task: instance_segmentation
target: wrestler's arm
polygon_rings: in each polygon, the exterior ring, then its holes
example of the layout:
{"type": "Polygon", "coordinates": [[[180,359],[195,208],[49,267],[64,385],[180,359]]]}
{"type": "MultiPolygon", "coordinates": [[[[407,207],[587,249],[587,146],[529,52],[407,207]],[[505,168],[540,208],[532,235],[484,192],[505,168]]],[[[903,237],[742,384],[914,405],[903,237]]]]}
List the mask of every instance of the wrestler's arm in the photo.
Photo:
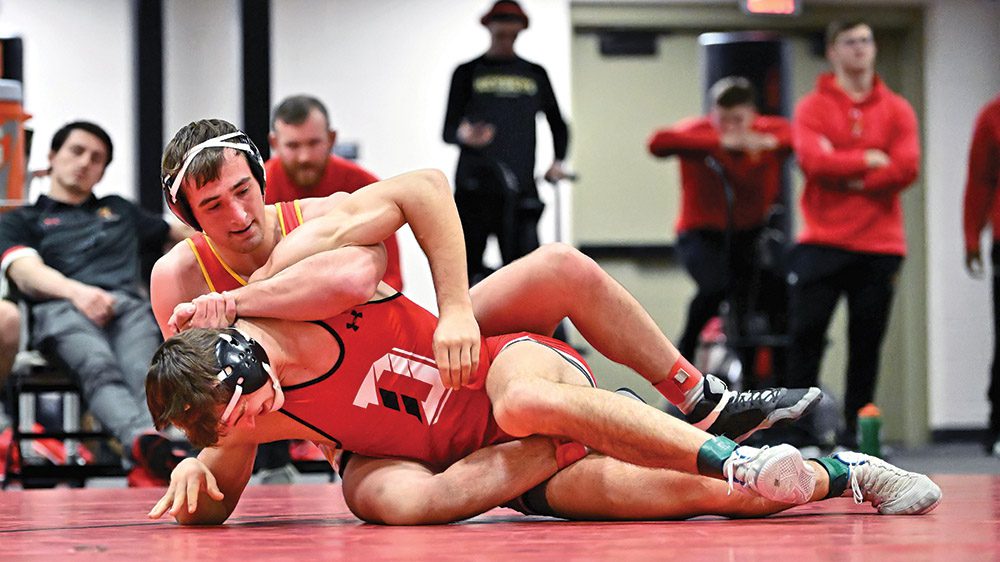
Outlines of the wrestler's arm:
{"type": "MultiPolygon", "coordinates": [[[[299,205],[305,222],[278,243],[266,263],[250,277],[250,286],[233,291],[239,316],[248,316],[302,319],[297,316],[288,316],[290,309],[265,298],[254,298],[255,283],[285,273],[275,286],[301,289],[303,300],[297,301],[300,308],[316,311],[317,307],[328,306],[329,295],[354,289],[369,295],[384,271],[384,263],[378,263],[375,270],[368,268],[372,254],[346,247],[378,245],[405,223],[409,223],[430,263],[441,315],[446,316],[456,310],[472,319],[461,226],[447,180],[440,172],[425,170],[405,174],[373,184],[351,194],[336,193],[328,197],[300,200],[299,205]],[[317,260],[296,268],[290,267],[307,258],[317,260]],[[316,275],[320,264],[330,275],[316,275]]],[[[182,255],[185,248],[174,247],[172,263],[193,262],[193,256],[182,255]]],[[[163,278],[177,275],[177,267],[164,267],[163,278]]],[[[348,294],[349,305],[364,301],[359,294],[348,294]]],[[[174,306],[202,294],[204,289],[182,300],[171,299],[174,306]]],[[[162,291],[168,283],[159,283],[162,291]]]]}
{"type": "Polygon", "coordinates": [[[194,256],[186,242],[182,241],[157,260],[151,272],[150,287],[150,298],[153,314],[164,338],[170,337],[176,332],[167,325],[176,306],[181,303],[186,303],[208,291],[206,287],[194,256]]]}
{"type": "MultiPolygon", "coordinates": [[[[466,384],[478,367],[480,333],[472,311],[466,267],[464,237],[451,189],[444,175],[438,170],[419,170],[375,183],[350,194],[339,202],[324,198],[301,201],[301,207],[305,223],[293,231],[276,246],[267,263],[254,274],[251,281],[267,278],[318,252],[353,245],[365,246],[380,243],[404,224],[409,224],[418,243],[428,258],[437,299],[439,320],[434,339],[435,359],[446,387],[456,389],[466,384]]],[[[237,301],[237,313],[242,314],[237,301]]]]}
{"type": "Polygon", "coordinates": [[[553,441],[546,437],[530,437],[480,449],[439,473],[418,462],[389,459],[381,459],[352,455],[343,474],[343,491],[347,505],[357,517],[367,522],[394,525],[444,524],[472,517],[516,498],[554,475],[558,470],[553,441]]]}
{"type": "MultiPolygon", "coordinates": [[[[298,320],[313,320],[331,317],[370,299],[384,273],[386,254],[381,244],[370,246],[353,246],[322,252],[296,263],[272,277],[230,292],[241,316],[298,320]]],[[[151,303],[155,317],[164,337],[169,337],[181,329],[192,327],[218,328],[231,325],[236,312],[228,315],[201,301],[211,298],[222,299],[219,295],[208,295],[210,288],[206,285],[194,254],[186,242],[181,242],[156,262],[151,274],[151,303]]]]}
{"type": "Polygon", "coordinates": [[[165,494],[148,514],[150,518],[156,519],[169,512],[182,525],[220,525],[232,514],[251,476],[257,446],[253,443],[236,443],[202,449],[197,458],[184,459],[172,472],[170,484],[165,494]]]}
{"type": "MultiPolygon", "coordinates": [[[[351,246],[322,252],[305,258],[266,278],[258,279],[255,274],[250,284],[228,293],[234,300],[235,309],[240,317],[258,317],[291,320],[316,320],[332,317],[372,298],[386,269],[386,253],[384,245],[380,243],[368,246],[351,246]]],[[[281,251],[281,243],[275,249],[275,254],[281,251]]]]}
{"type": "Polygon", "coordinates": [[[305,222],[280,242],[266,264],[253,275],[253,280],[269,277],[298,261],[322,251],[353,245],[370,245],[380,243],[405,224],[409,224],[418,243],[428,258],[440,310],[456,304],[470,310],[464,241],[460,222],[450,187],[445,176],[437,170],[418,170],[375,183],[339,199],[323,198],[301,200],[300,204],[305,222]]]}

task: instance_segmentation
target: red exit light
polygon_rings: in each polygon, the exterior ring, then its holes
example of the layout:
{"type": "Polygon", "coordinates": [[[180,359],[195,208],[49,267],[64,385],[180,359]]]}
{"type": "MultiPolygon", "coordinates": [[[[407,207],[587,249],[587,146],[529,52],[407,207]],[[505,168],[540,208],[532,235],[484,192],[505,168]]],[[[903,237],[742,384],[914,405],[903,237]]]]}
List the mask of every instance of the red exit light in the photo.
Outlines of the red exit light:
{"type": "Polygon", "coordinates": [[[800,0],[739,0],[744,11],[751,14],[770,15],[794,15],[798,14],[800,6],[800,0]]]}

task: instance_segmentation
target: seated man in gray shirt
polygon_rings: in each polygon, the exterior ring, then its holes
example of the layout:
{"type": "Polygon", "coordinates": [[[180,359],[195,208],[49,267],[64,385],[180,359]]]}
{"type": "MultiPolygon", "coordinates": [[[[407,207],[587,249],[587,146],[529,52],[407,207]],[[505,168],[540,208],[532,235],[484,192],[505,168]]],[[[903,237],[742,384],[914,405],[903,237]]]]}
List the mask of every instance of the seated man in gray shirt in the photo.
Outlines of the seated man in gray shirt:
{"type": "Polygon", "coordinates": [[[146,405],[144,384],[146,368],[161,339],[148,302],[140,291],[140,249],[153,247],[162,249],[168,239],[181,240],[188,234],[183,227],[172,225],[117,195],[98,198],[92,192],[114,155],[111,139],[101,127],[89,122],[72,122],[61,128],[53,137],[49,158],[50,192],[35,203],[0,216],[0,246],[2,270],[31,304],[31,345],[50,353],[77,377],[90,412],[122,444],[130,485],[165,484],[174,465],[185,456],[185,451],[155,431],[146,405]]]}

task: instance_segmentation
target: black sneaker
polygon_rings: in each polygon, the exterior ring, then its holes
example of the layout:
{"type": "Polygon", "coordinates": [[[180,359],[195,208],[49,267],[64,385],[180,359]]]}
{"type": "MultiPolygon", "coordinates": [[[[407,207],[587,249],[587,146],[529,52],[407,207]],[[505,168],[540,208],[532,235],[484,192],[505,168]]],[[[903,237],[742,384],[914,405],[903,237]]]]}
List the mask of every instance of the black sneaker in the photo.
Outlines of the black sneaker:
{"type": "Polygon", "coordinates": [[[801,417],[817,404],[822,396],[821,389],[814,387],[804,389],[771,388],[739,392],[731,391],[722,380],[712,375],[705,375],[703,383],[703,396],[687,416],[687,421],[695,426],[712,434],[725,436],[740,442],[759,430],[768,428],[783,420],[794,420],[801,417]]]}
{"type": "Polygon", "coordinates": [[[131,454],[137,465],[143,467],[154,477],[169,482],[172,470],[185,458],[193,455],[193,449],[186,443],[172,441],[158,433],[150,432],[137,436],[131,448],[131,454]]]}

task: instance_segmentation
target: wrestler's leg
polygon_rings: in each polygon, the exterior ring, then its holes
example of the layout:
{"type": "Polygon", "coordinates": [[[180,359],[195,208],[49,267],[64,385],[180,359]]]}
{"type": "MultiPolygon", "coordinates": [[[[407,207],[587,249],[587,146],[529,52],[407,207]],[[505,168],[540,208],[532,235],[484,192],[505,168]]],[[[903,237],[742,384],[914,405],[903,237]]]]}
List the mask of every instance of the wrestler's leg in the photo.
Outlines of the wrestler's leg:
{"type": "Polygon", "coordinates": [[[688,421],[716,435],[724,435],[740,440],[783,419],[797,419],[819,400],[821,394],[818,388],[795,390],[777,389],[739,394],[730,390],[716,377],[704,377],[681,357],[678,351],[634,297],[590,258],[566,244],[549,244],[501,269],[473,288],[471,292],[474,310],[483,334],[488,336],[521,331],[550,335],[561,319],[568,317],[588,342],[601,354],[634,370],[655,386],[658,391],[688,415],[688,421]]]}
{"type": "MultiPolygon", "coordinates": [[[[735,490],[730,495],[727,482],[666,470],[645,468],[623,463],[612,458],[592,454],[561,471],[544,485],[537,487],[523,497],[520,503],[535,512],[573,519],[678,519],[704,515],[718,515],[730,517],[761,517],[784,510],[793,505],[735,490]]],[[[939,503],[942,496],[940,488],[925,475],[904,470],[876,457],[852,452],[842,452],[806,462],[808,470],[815,475],[815,488],[808,498],[809,503],[834,498],[852,498],[858,504],[869,502],[881,515],[919,515],[931,512],[939,503]]]]}
{"type": "Polygon", "coordinates": [[[712,436],[676,418],[633,399],[592,387],[580,372],[553,349],[532,341],[508,344],[493,360],[486,381],[486,389],[492,403],[495,421],[507,433],[516,437],[535,435],[563,436],[625,461],[646,466],[671,468],[697,474],[697,452],[712,436]]]}
{"type": "Polygon", "coordinates": [[[590,258],[568,245],[558,243],[546,245],[497,271],[471,290],[474,311],[482,333],[488,336],[524,331],[550,336],[562,319],[569,318],[587,341],[603,355],[632,369],[654,384],[663,380],[680,354],[635,298],[590,258]]]}
{"type": "Polygon", "coordinates": [[[371,523],[404,525],[449,523],[477,515],[523,494],[555,474],[558,469],[554,441],[545,437],[531,437],[484,448],[460,460],[439,474],[419,462],[394,459],[376,459],[353,454],[347,459],[343,474],[343,493],[348,507],[358,518],[371,523]]]}
{"type": "MultiPolygon", "coordinates": [[[[556,474],[545,486],[529,493],[527,501],[532,508],[560,517],[576,520],[646,520],[683,519],[705,515],[717,515],[736,518],[761,517],[785,510],[795,505],[773,501],[738,489],[729,493],[728,482],[670,470],[636,466],[600,454],[592,454],[556,474]]],[[[817,485],[810,501],[822,500],[827,494],[828,478],[825,471],[815,463],[810,463],[817,475],[817,485]]]]}

